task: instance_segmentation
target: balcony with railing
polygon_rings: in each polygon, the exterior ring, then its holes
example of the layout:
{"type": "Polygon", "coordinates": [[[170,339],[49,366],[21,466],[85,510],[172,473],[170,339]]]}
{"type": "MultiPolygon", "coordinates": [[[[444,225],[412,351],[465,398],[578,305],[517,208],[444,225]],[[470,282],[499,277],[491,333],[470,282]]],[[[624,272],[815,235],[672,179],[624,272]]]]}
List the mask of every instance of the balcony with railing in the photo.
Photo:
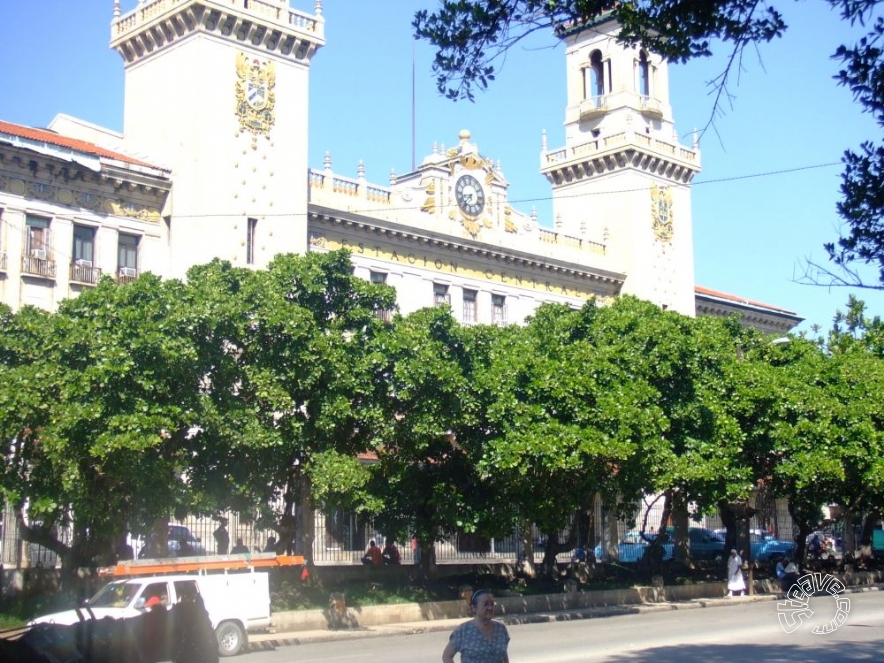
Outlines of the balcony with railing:
{"type": "Polygon", "coordinates": [[[592,118],[605,113],[608,109],[608,97],[605,95],[598,95],[589,97],[580,102],[579,109],[580,119],[592,118]]]}
{"type": "Polygon", "coordinates": [[[122,285],[130,283],[138,278],[138,271],[136,268],[128,267],[119,267],[117,274],[117,282],[122,285]]]}
{"type": "Polygon", "coordinates": [[[56,262],[48,256],[45,251],[38,251],[34,250],[30,255],[22,255],[22,274],[29,276],[47,279],[55,279],[56,275],[56,262]]]}
{"type": "Polygon", "coordinates": [[[645,95],[640,95],[639,99],[640,103],[640,110],[643,114],[655,117],[662,117],[663,113],[662,103],[657,99],[653,97],[645,95]]]}
{"type": "Polygon", "coordinates": [[[393,309],[385,309],[379,308],[374,310],[374,317],[381,321],[385,323],[392,323],[393,317],[393,309]]]}
{"type": "Polygon", "coordinates": [[[90,261],[77,260],[70,264],[70,272],[69,276],[71,282],[84,285],[96,285],[102,274],[102,270],[97,267],[93,267],[90,261]]]}

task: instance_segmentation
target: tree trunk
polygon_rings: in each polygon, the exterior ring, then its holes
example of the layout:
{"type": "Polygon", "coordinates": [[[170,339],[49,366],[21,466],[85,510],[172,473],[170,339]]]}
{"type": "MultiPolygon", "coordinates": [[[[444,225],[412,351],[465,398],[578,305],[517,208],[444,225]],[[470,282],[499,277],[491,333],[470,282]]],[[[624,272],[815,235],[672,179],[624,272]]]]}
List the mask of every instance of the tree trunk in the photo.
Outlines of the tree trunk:
{"type": "Polygon", "coordinates": [[[520,556],[519,560],[520,570],[526,577],[534,578],[537,572],[534,560],[534,546],[533,529],[532,524],[522,521],[518,534],[518,540],[520,552],[520,556]]]}
{"type": "Polygon", "coordinates": [[[689,564],[691,560],[690,540],[689,531],[689,520],[687,506],[673,494],[672,517],[674,528],[674,558],[680,563],[685,564],[689,564]]]}
{"type": "Polygon", "coordinates": [[[788,508],[793,521],[793,527],[796,526],[798,530],[795,542],[795,562],[800,563],[805,559],[806,553],[806,540],[808,536],[813,530],[817,523],[815,518],[811,517],[806,511],[798,506],[790,499],[788,508]]]}
{"type": "Polygon", "coordinates": [[[873,556],[873,550],[872,546],[873,540],[873,532],[880,518],[880,510],[874,509],[866,513],[863,520],[860,540],[859,557],[868,558],[873,556]]]}
{"type": "Polygon", "coordinates": [[[603,544],[603,557],[604,561],[619,561],[619,547],[620,537],[618,529],[618,519],[604,505],[603,509],[604,531],[605,534],[603,544]]]}
{"type": "Polygon", "coordinates": [[[855,557],[857,548],[856,533],[854,523],[854,515],[850,510],[845,510],[842,519],[842,532],[841,543],[844,562],[851,562],[855,557]]]}
{"type": "Polygon", "coordinates": [[[305,559],[306,564],[313,565],[314,561],[315,520],[315,509],[312,491],[312,480],[308,475],[302,475],[301,498],[301,551],[305,559]]]}
{"type": "Polygon", "coordinates": [[[421,575],[425,580],[434,581],[438,579],[438,568],[436,562],[436,556],[435,545],[433,541],[426,542],[419,539],[417,543],[420,554],[420,571],[421,575]]]}
{"type": "Polygon", "coordinates": [[[722,522],[726,529],[725,542],[725,555],[732,549],[737,548],[737,515],[731,503],[725,501],[721,501],[718,506],[720,515],[722,522]]]}

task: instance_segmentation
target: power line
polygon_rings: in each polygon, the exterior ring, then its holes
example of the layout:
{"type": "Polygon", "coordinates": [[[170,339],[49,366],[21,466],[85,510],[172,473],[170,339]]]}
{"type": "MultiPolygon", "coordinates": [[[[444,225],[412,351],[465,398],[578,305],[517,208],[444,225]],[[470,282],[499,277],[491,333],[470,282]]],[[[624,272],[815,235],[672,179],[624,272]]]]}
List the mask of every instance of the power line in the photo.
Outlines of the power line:
{"type": "MultiPolygon", "coordinates": [[[[777,170],[693,182],[692,186],[697,186],[722,183],[782,175],[810,170],[840,166],[841,162],[828,162],[830,163],[817,164],[777,170]]],[[[257,214],[253,213],[235,214],[228,213],[212,214],[174,215],[174,219],[224,218],[237,219],[245,217],[277,218],[290,217],[295,218],[308,216],[308,212],[294,212],[286,213],[279,212],[270,214],[257,214]]],[[[558,196],[559,199],[580,198],[649,191],[649,187],[636,187],[636,188],[597,192],[588,192],[577,194],[558,196]]],[[[553,195],[534,198],[525,198],[507,201],[507,204],[522,204],[536,202],[546,202],[552,200],[553,195]]],[[[420,209],[419,205],[383,208],[382,212],[408,212],[420,209]]],[[[73,260],[73,255],[53,247],[53,252],[62,259],[73,260]]],[[[369,214],[379,211],[377,207],[370,209],[351,209],[346,211],[360,214],[369,214]]],[[[7,220],[8,228],[24,232],[25,226],[15,224],[7,220]]]]}

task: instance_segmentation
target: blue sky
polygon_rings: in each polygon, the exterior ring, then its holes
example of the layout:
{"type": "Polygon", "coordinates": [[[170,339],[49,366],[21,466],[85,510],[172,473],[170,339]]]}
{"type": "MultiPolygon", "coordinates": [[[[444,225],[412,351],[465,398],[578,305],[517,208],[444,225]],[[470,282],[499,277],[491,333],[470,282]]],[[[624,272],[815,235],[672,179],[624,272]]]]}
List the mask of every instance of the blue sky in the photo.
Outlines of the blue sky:
{"type": "MultiPolygon", "coordinates": [[[[693,207],[696,282],[700,285],[793,310],[808,320],[799,329],[816,323],[828,330],[835,310],[843,307],[851,290],[829,289],[797,284],[806,258],[826,264],[822,243],[836,239],[840,224],[836,213],[843,151],[881,134],[870,117],[860,113],[849,92],[833,82],[838,64],[829,57],[839,44],[854,41],[861,31],[844,24],[823,2],[778,2],[790,26],[784,38],[747,52],[730,88],[734,97],[701,140],[703,170],[694,180],[693,207]]],[[[510,185],[510,202],[526,212],[536,205],[541,223],[551,226],[549,185],[539,173],[541,132],[547,130],[550,149],[564,146],[564,50],[550,35],[536,35],[509,53],[488,93],[478,93],[475,103],[448,101],[438,95],[430,68],[433,52],[427,44],[414,44],[410,25],[415,9],[434,7],[436,0],[323,0],[327,45],[316,54],[310,74],[310,166],[319,169],[328,150],[336,173],[355,177],[358,161],[363,160],[369,181],[385,185],[392,169],[404,174],[412,165],[412,53],[416,63],[416,157],[418,164],[435,143],[453,145],[461,128],[470,130],[483,155],[500,161],[510,185]]],[[[122,130],[123,66],[119,56],[108,49],[113,0],[35,0],[0,3],[0,22],[4,26],[0,57],[5,64],[0,119],[30,126],[46,126],[57,113],[67,113],[116,130],[122,130]]],[[[707,125],[714,104],[707,83],[722,71],[727,53],[719,46],[713,58],[670,67],[671,93],[677,132],[689,146],[692,130],[707,125]]],[[[856,291],[873,313],[884,315],[884,292],[856,291]]],[[[314,0],[293,0],[293,7],[312,12],[314,0]]],[[[123,0],[123,12],[134,8],[136,0],[123,0]]]]}

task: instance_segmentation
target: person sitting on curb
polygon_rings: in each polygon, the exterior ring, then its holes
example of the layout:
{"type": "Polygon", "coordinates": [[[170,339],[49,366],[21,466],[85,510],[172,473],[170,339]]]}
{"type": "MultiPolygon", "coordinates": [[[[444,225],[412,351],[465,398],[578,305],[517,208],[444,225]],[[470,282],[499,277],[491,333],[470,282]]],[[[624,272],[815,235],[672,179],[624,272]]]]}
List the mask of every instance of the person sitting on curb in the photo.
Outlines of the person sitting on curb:
{"type": "Polygon", "coordinates": [[[383,565],[384,561],[382,551],[377,545],[375,540],[371,540],[368,548],[362,559],[363,564],[368,565],[383,565]]]}
{"type": "Polygon", "coordinates": [[[242,554],[249,553],[248,547],[243,544],[243,538],[236,538],[236,545],[234,545],[230,552],[232,554],[242,554]]]}
{"type": "Polygon", "coordinates": [[[388,539],[383,550],[382,555],[384,563],[388,565],[399,565],[401,562],[401,555],[393,539],[388,539]]]}

